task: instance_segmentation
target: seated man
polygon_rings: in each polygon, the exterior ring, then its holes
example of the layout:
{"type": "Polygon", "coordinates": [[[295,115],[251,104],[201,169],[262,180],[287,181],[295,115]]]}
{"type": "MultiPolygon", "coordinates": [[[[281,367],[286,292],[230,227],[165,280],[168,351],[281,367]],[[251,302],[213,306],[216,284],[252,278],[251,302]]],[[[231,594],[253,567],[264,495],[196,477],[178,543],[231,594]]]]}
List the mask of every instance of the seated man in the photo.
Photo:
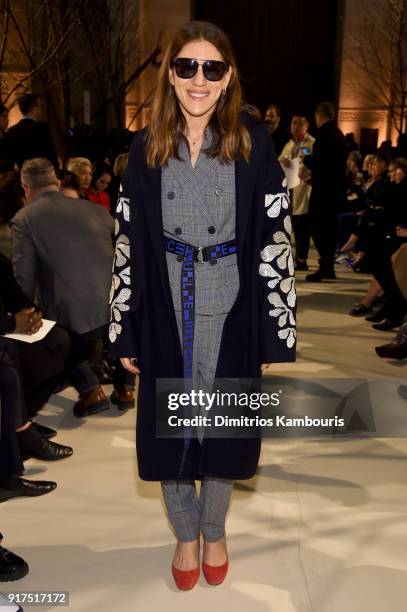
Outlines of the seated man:
{"type": "MultiPolygon", "coordinates": [[[[17,281],[30,300],[34,301],[37,287],[40,293],[40,307],[45,316],[77,334],[88,349],[89,357],[70,370],[70,380],[79,393],[79,400],[74,407],[74,415],[81,417],[103,411],[110,407],[109,401],[89,363],[91,347],[98,347],[106,332],[109,319],[109,299],[113,253],[112,240],[114,221],[106,210],[80,198],[75,201],[59,192],[59,184],[52,164],[46,159],[37,158],[24,162],[20,176],[29,205],[17,213],[12,221],[13,263],[17,281]]],[[[114,398],[115,403],[134,401],[132,385],[135,377],[129,384],[116,384],[114,398]]]]}
{"type": "MultiPolygon", "coordinates": [[[[29,416],[34,414],[47,402],[64,370],[70,354],[70,339],[66,331],[56,326],[51,330],[43,340],[33,343],[27,343],[4,337],[5,332],[13,332],[31,334],[39,330],[42,325],[42,313],[37,313],[14,279],[10,262],[0,253],[0,389],[2,416],[1,427],[7,427],[8,434],[0,439],[1,469],[5,470],[7,481],[9,468],[3,468],[10,461],[15,445],[24,457],[33,457],[45,460],[57,460],[72,455],[72,449],[52,442],[48,439],[56,434],[55,431],[30,421],[29,416]],[[6,445],[11,434],[17,444],[12,443],[10,447],[6,445]],[[10,419],[15,420],[15,427],[11,429],[8,425],[10,419]]],[[[11,470],[11,475],[19,472],[11,470]]]]}

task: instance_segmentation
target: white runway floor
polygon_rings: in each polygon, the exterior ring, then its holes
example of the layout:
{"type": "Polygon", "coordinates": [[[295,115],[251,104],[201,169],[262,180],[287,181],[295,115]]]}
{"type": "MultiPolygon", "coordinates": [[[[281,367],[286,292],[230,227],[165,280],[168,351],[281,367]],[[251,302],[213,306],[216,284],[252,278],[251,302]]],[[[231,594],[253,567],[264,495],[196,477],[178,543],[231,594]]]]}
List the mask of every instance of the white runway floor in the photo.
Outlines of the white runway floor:
{"type": "MultiPolygon", "coordinates": [[[[236,483],[227,525],[231,567],[225,584],[210,588],[202,577],[193,592],[177,592],[169,570],[175,542],[164,517],[159,484],[140,481],[137,476],[134,444],[135,410],[122,415],[115,409],[82,422],[72,417],[72,405],[77,394],[70,388],[60,395],[52,397],[39,421],[60,430],[57,441],[74,446],[74,457],[52,464],[32,460],[26,463],[26,476],[56,480],[59,488],[51,494],[37,499],[19,499],[0,505],[0,527],[5,536],[4,545],[25,558],[30,564],[30,574],[19,582],[0,585],[0,591],[70,591],[70,612],[160,611],[177,612],[221,612],[405,612],[407,605],[407,439],[391,438],[360,440],[265,440],[258,474],[253,480],[236,483]]],[[[307,285],[299,275],[299,352],[297,364],[270,367],[268,374],[282,373],[295,377],[334,377],[405,378],[407,363],[386,362],[377,358],[372,348],[390,339],[393,334],[376,332],[362,319],[351,318],[345,313],[363,295],[368,278],[343,270],[336,284],[307,285]]],[[[45,611],[52,607],[24,608],[45,611]]]]}

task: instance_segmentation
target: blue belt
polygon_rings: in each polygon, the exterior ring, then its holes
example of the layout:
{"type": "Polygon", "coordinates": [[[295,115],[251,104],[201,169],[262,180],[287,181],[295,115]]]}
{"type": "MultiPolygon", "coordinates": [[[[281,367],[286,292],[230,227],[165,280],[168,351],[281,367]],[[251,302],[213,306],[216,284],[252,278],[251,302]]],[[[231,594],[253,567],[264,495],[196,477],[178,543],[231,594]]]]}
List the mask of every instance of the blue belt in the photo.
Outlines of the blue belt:
{"type": "MultiPolygon", "coordinates": [[[[164,243],[166,251],[183,257],[183,261],[181,269],[181,297],[182,321],[183,368],[185,383],[185,390],[189,393],[192,389],[192,374],[193,352],[194,332],[195,310],[195,277],[194,264],[208,262],[213,265],[216,264],[216,259],[228,256],[237,252],[236,239],[214,245],[203,247],[198,247],[164,236],[164,243]]],[[[180,478],[190,443],[191,437],[191,428],[184,428],[184,449],[178,478],[180,478]]]]}

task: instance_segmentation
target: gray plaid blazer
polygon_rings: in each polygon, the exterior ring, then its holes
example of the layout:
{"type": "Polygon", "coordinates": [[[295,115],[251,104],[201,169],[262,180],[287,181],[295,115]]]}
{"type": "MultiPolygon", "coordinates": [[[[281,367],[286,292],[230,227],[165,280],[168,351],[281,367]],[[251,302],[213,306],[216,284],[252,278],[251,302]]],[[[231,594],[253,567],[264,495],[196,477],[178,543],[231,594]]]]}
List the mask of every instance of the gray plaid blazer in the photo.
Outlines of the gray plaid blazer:
{"type": "MultiPolygon", "coordinates": [[[[204,152],[210,141],[206,135],[197,163],[192,167],[186,141],[182,141],[179,152],[181,160],[171,158],[162,172],[162,210],[164,234],[197,247],[203,247],[213,245],[234,239],[236,222],[235,167],[234,163],[220,164],[218,159],[209,159],[204,152]]],[[[229,312],[237,296],[239,288],[239,278],[236,253],[219,259],[215,266],[207,262],[195,264],[195,314],[213,315],[229,312]]],[[[166,252],[170,285],[175,311],[181,311],[181,271],[182,261],[177,260],[177,255],[166,252]]]]}

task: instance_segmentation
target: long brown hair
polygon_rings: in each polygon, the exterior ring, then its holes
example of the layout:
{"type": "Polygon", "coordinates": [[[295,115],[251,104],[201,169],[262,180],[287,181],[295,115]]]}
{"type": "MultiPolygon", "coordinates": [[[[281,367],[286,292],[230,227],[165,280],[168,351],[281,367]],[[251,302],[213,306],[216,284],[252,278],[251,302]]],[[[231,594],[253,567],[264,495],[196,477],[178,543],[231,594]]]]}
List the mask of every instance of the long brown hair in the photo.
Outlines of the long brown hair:
{"type": "Polygon", "coordinates": [[[219,27],[210,23],[201,21],[194,21],[187,24],[180,29],[166,50],[159,72],[158,83],[152,105],[151,119],[147,134],[146,155],[148,167],[164,166],[170,157],[178,157],[178,148],[185,129],[185,119],[181,111],[174,91],[169,80],[169,71],[171,63],[186,44],[196,40],[203,40],[209,42],[215,46],[225,61],[230,65],[232,73],[226,94],[220,97],[209,122],[214,135],[212,142],[206,153],[209,157],[217,157],[221,163],[231,162],[241,158],[248,160],[250,155],[251,143],[247,128],[240,122],[241,98],[241,89],[237,67],[233,51],[226,35],[219,27]]]}

